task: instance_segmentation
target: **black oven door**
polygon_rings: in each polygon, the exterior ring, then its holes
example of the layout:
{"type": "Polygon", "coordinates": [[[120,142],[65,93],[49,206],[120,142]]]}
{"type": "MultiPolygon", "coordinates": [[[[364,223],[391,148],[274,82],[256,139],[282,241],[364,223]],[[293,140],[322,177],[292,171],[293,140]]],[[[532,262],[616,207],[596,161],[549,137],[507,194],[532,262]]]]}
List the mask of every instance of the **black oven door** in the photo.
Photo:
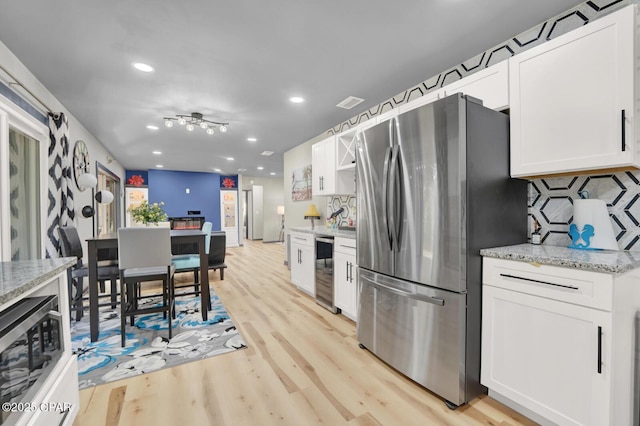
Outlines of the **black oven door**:
{"type": "MultiPolygon", "coordinates": [[[[58,296],[47,296],[26,298],[0,313],[0,402],[14,404],[31,402],[44,381],[62,355],[64,348],[64,340],[62,336],[62,317],[58,310],[58,296]]],[[[3,410],[0,415],[0,424],[5,425],[13,424],[20,413],[15,411],[7,411],[3,410]]]]}

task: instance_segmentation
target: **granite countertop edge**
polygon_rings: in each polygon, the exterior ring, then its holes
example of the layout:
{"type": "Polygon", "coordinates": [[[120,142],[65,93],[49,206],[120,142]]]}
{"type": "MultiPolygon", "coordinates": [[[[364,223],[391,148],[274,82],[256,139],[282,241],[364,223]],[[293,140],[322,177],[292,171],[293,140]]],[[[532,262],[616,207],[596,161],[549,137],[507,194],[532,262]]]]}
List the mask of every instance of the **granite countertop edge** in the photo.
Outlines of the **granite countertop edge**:
{"type": "Polygon", "coordinates": [[[294,232],[298,232],[311,233],[317,236],[329,236],[354,239],[356,238],[356,232],[349,230],[335,230],[322,226],[316,226],[314,230],[309,227],[298,227],[290,228],[289,231],[294,232]]]}
{"type": "Polygon", "coordinates": [[[481,256],[495,258],[571,268],[590,271],[621,274],[640,267],[640,252],[601,250],[583,250],[557,246],[525,244],[481,249],[480,251],[481,256]]]}
{"type": "Polygon", "coordinates": [[[10,302],[14,299],[52,278],[74,265],[78,260],[74,257],[64,257],[66,258],[45,259],[9,262],[4,262],[0,263],[0,305],[10,302]]]}

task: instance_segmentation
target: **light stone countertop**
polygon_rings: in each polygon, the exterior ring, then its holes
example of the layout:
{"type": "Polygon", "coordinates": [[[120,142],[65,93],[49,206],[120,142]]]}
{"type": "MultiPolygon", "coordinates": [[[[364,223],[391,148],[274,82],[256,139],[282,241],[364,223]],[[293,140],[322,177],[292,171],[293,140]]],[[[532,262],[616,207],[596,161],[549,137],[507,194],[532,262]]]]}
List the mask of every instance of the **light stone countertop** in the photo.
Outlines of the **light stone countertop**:
{"type": "Polygon", "coordinates": [[[46,281],[75,264],[77,260],[75,257],[64,257],[66,258],[45,259],[5,262],[0,262],[0,305],[7,303],[33,288],[46,281]]]}
{"type": "Polygon", "coordinates": [[[479,252],[482,256],[503,259],[558,266],[598,272],[617,273],[623,273],[631,270],[640,267],[640,252],[604,250],[583,250],[557,246],[545,245],[521,244],[509,246],[483,249],[479,252]]]}
{"type": "Polygon", "coordinates": [[[335,229],[335,230],[325,226],[316,226],[313,230],[309,227],[296,227],[288,229],[293,232],[299,232],[312,233],[318,236],[329,236],[356,239],[356,232],[353,230],[345,230],[335,229]]]}

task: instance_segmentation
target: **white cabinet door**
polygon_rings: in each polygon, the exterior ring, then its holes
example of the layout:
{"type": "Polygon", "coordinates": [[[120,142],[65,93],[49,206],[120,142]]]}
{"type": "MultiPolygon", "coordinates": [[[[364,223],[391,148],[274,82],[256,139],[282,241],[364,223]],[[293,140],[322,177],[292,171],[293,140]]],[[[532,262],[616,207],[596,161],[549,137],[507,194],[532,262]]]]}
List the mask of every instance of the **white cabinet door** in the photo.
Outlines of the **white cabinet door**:
{"type": "Polygon", "coordinates": [[[312,195],[323,195],[323,183],[325,171],[326,144],[326,140],[321,141],[312,145],[312,195]]]}
{"type": "Polygon", "coordinates": [[[356,259],[354,255],[346,254],[334,250],[334,300],[335,306],[341,309],[342,314],[355,321],[357,316],[357,283],[355,275],[357,270],[356,259]]]}
{"type": "Polygon", "coordinates": [[[609,425],[610,395],[612,322],[610,313],[504,289],[483,285],[482,359],[481,381],[483,385],[560,425],[609,425]]]}
{"type": "Polygon", "coordinates": [[[637,166],[635,155],[637,148],[634,126],[636,120],[634,79],[635,71],[634,47],[636,6],[632,5],[620,10],[509,59],[511,146],[511,176],[523,177],[568,172],[637,166]]]}
{"type": "Polygon", "coordinates": [[[448,96],[457,93],[462,93],[482,100],[483,105],[487,107],[498,111],[503,110],[509,107],[509,74],[508,61],[505,60],[452,83],[444,87],[444,96],[448,96]]]}
{"type": "Polygon", "coordinates": [[[314,247],[306,246],[300,246],[300,276],[301,278],[298,284],[298,288],[315,297],[315,273],[314,269],[315,265],[315,252],[314,247]]]}
{"type": "Polygon", "coordinates": [[[291,266],[291,281],[300,289],[315,297],[315,238],[313,234],[307,233],[291,232],[291,244],[289,261],[291,266]]]}
{"type": "Polygon", "coordinates": [[[336,167],[335,144],[335,136],[332,136],[322,141],[317,143],[312,146],[312,176],[313,174],[312,187],[313,195],[329,195],[335,193],[335,180],[336,167]]]}

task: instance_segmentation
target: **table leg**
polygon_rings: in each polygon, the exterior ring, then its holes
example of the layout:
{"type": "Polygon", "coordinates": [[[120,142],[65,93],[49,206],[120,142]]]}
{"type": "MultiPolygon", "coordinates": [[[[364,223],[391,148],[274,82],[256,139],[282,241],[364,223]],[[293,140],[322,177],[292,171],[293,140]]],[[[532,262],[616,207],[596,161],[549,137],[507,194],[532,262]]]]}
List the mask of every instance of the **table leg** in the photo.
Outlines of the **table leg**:
{"type": "Polygon", "coordinates": [[[200,276],[201,298],[201,305],[202,317],[203,321],[207,321],[208,317],[208,312],[211,307],[210,304],[209,279],[208,268],[208,256],[206,252],[204,237],[205,239],[207,237],[203,236],[200,240],[199,248],[200,260],[200,276]]]}
{"type": "Polygon", "coordinates": [[[88,268],[89,272],[88,276],[89,286],[89,309],[90,331],[90,337],[92,343],[98,340],[99,333],[98,314],[98,294],[97,251],[96,242],[93,240],[88,240],[88,268]]]}

